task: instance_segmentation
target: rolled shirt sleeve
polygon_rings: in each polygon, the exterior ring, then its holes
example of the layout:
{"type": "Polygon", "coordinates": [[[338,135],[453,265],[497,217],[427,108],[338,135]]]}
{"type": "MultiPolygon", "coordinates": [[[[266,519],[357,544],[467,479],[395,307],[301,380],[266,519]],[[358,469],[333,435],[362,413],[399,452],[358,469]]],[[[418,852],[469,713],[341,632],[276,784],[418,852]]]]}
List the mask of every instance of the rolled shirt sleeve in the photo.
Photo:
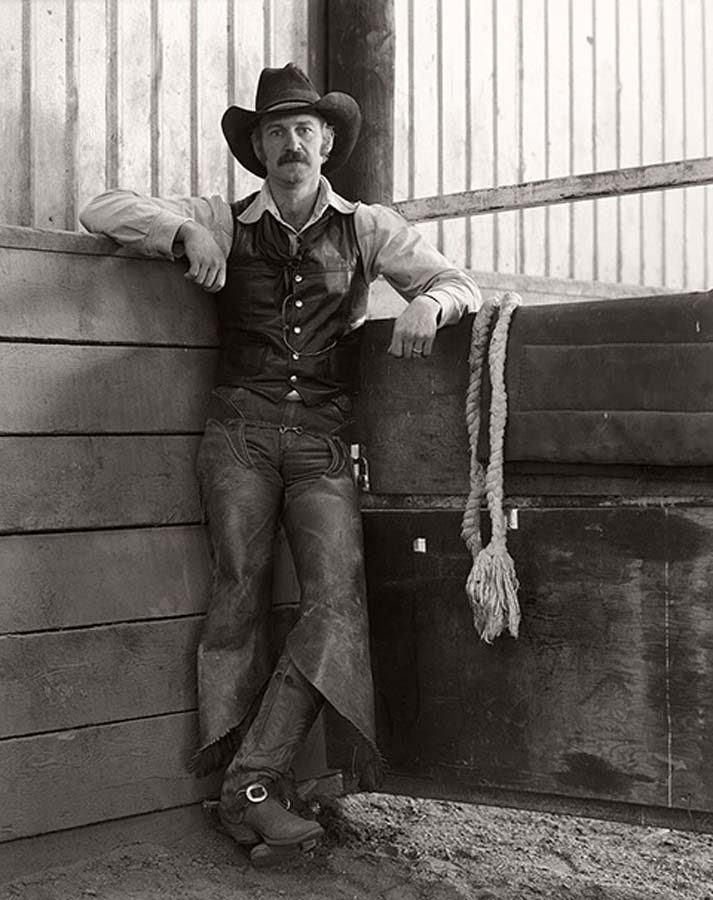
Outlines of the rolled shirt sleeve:
{"type": "Polygon", "coordinates": [[[163,198],[149,197],[125,190],[114,190],[102,194],[92,199],[80,212],[79,220],[87,231],[106,235],[142,255],[172,260],[183,255],[182,245],[176,243],[176,236],[182,224],[188,221],[194,221],[208,228],[227,258],[232,244],[233,228],[232,213],[229,205],[220,196],[163,198]]]}
{"type": "Polygon", "coordinates": [[[408,302],[418,296],[427,295],[439,303],[442,309],[439,326],[457,323],[465,312],[477,310],[481,302],[479,289],[470,276],[454,266],[410,224],[392,209],[376,204],[360,204],[355,213],[356,230],[364,264],[365,275],[369,283],[381,275],[408,302]]]}

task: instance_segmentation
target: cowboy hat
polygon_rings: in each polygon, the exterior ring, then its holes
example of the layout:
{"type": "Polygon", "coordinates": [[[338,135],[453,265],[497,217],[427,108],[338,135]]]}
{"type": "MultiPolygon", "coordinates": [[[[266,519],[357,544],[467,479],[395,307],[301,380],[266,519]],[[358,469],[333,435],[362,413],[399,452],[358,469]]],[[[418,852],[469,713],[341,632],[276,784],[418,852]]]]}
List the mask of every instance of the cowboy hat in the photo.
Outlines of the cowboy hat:
{"type": "Polygon", "coordinates": [[[356,100],[348,94],[336,91],[320,96],[305,73],[291,62],[281,68],[265,68],[260,75],[257,87],[254,111],[232,106],[224,113],[221,123],[222,129],[232,153],[243,166],[251,172],[263,178],[268,174],[253,150],[251,133],[261,118],[268,113],[283,113],[306,112],[318,114],[335,129],[334,145],[328,160],[323,163],[323,172],[334,171],[345,163],[356,143],[361,123],[361,112],[356,100]]]}

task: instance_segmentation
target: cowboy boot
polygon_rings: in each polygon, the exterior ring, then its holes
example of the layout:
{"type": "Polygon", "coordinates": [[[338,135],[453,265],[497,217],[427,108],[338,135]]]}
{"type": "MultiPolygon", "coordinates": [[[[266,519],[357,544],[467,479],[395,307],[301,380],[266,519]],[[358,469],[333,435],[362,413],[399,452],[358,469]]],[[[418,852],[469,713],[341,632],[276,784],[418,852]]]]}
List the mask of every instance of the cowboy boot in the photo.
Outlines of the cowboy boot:
{"type": "Polygon", "coordinates": [[[225,774],[218,811],[222,825],[238,843],[254,844],[260,841],[271,847],[305,849],[324,833],[319,823],[304,819],[289,810],[280,800],[275,782],[288,771],[298,749],[306,737],[322,706],[323,697],[301,674],[285,654],[280,660],[269,682],[257,714],[225,774]]]}

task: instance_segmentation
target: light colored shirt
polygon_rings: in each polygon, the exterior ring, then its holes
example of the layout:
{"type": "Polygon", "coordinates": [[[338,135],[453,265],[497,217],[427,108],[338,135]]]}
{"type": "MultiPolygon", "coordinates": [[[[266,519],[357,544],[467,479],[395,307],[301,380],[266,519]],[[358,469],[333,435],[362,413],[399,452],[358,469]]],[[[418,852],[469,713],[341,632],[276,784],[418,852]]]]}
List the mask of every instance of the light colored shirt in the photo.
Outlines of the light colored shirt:
{"type": "MultiPolygon", "coordinates": [[[[412,226],[394,211],[385,206],[348,201],[337,194],[323,175],[320,179],[317,199],[311,216],[301,232],[318,220],[329,206],[342,213],[353,213],[357,240],[362,258],[365,278],[369,284],[381,275],[408,302],[421,295],[429,296],[441,305],[439,326],[456,323],[466,311],[474,311],[480,304],[480,294],[474,282],[466,273],[455,267],[412,226]]],[[[183,255],[182,245],[176,242],[177,231],[186,221],[195,221],[208,229],[227,259],[233,243],[234,221],[231,205],[219,196],[158,198],[145,196],[126,190],[115,190],[100,195],[89,202],[80,213],[80,221],[89,232],[106,234],[122,245],[148,257],[174,259],[183,255]]],[[[243,224],[255,223],[267,211],[283,226],[296,245],[297,232],[282,218],[269,189],[266,181],[256,197],[237,218],[243,224]]],[[[366,316],[365,312],[351,325],[356,328],[366,316]]]]}

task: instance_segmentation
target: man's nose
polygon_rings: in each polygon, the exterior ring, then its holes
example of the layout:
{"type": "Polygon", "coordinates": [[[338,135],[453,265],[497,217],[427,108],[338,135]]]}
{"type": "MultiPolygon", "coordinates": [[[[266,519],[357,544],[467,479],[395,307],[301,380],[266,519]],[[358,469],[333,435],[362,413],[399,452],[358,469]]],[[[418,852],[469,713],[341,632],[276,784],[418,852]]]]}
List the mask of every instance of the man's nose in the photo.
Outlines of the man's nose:
{"type": "Polygon", "coordinates": [[[288,131],[286,137],[286,141],[288,149],[292,150],[299,149],[300,146],[299,137],[296,131],[288,131]]]}

